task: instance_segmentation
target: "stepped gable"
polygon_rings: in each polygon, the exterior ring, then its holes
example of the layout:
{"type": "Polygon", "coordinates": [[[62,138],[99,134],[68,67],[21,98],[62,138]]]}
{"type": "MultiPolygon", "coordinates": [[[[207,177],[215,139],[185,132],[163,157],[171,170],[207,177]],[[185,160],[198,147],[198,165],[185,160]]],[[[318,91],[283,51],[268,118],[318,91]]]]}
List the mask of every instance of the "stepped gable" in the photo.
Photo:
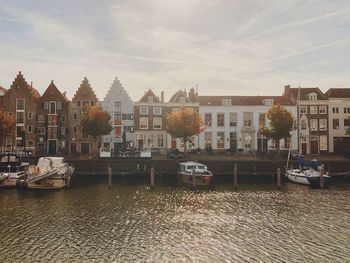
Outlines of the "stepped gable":
{"type": "Polygon", "coordinates": [[[158,98],[150,88],[143,96],[139,101],[140,102],[147,102],[145,103],[149,102],[148,98],[152,96],[153,98],[153,102],[156,103],[160,103],[159,96],[158,98]]]}
{"type": "Polygon", "coordinates": [[[42,101],[47,101],[51,99],[53,100],[57,100],[60,99],[60,100],[65,102],[69,102],[69,101],[58,89],[54,83],[53,79],[44,93],[39,100],[42,101]]]}
{"type": "Polygon", "coordinates": [[[85,76],[80,86],[76,92],[72,100],[72,102],[76,103],[78,101],[83,100],[87,100],[98,101],[97,97],[90,84],[87,78],[85,76]]]}
{"type": "Polygon", "coordinates": [[[290,86],[286,86],[283,95],[291,99],[296,102],[298,98],[298,94],[300,89],[300,100],[309,100],[309,94],[314,93],[318,94],[317,95],[317,100],[327,100],[327,96],[317,87],[313,87],[303,88],[304,87],[296,88],[290,88],[290,86]]]}
{"type": "Polygon", "coordinates": [[[187,95],[187,92],[184,90],[185,91],[179,90],[170,98],[169,103],[179,103],[180,101],[180,97],[184,97],[185,98],[185,102],[187,103],[191,103],[192,102],[187,95]]]}
{"type": "Polygon", "coordinates": [[[129,98],[131,102],[132,100],[130,96],[117,77],[116,77],[110,87],[104,99],[104,101],[107,101],[107,97],[108,98],[111,96],[113,96],[113,91],[116,90],[116,91],[119,90],[127,95],[128,99],[129,98]]]}
{"type": "Polygon", "coordinates": [[[223,99],[231,99],[231,104],[232,106],[247,105],[255,106],[256,105],[265,105],[264,100],[269,99],[273,99],[274,104],[289,105],[294,105],[293,101],[292,101],[288,98],[284,96],[198,96],[198,101],[200,105],[213,106],[222,106],[223,104],[223,99]]]}
{"type": "Polygon", "coordinates": [[[350,88],[330,88],[325,94],[327,98],[350,98],[350,88]]]}
{"type": "Polygon", "coordinates": [[[22,89],[32,94],[32,97],[36,99],[40,97],[40,94],[37,89],[36,89],[27,83],[24,77],[21,72],[20,70],[18,74],[12,83],[11,87],[10,87],[9,91],[11,90],[18,89],[22,89]]]}

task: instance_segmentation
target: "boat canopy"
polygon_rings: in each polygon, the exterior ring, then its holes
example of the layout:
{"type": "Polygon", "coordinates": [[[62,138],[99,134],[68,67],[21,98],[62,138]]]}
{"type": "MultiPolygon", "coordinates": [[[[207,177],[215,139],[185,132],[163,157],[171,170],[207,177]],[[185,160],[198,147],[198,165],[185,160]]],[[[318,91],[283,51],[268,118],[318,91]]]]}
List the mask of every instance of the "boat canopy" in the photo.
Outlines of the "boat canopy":
{"type": "Polygon", "coordinates": [[[51,169],[56,167],[57,168],[62,166],[64,161],[64,158],[62,157],[40,157],[37,166],[40,168],[51,168],[51,169]]]}
{"type": "Polygon", "coordinates": [[[298,164],[302,167],[304,168],[309,167],[315,170],[318,170],[318,167],[322,165],[321,163],[316,160],[305,160],[302,156],[298,158],[298,164]]]}

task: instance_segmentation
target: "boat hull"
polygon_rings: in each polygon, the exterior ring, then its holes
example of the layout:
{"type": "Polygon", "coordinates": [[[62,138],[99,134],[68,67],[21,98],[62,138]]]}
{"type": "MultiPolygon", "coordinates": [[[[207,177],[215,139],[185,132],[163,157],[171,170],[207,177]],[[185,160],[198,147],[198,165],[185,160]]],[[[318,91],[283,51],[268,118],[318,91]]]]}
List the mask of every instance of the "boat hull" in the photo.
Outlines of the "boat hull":
{"type": "Polygon", "coordinates": [[[292,171],[288,171],[287,170],[286,175],[289,181],[292,181],[290,182],[306,185],[310,185],[310,183],[305,175],[301,174],[294,170],[292,171]]]}
{"type": "MultiPolygon", "coordinates": [[[[310,177],[308,178],[310,185],[314,188],[321,188],[321,184],[320,181],[321,181],[320,177],[310,177]]],[[[323,178],[324,182],[324,186],[325,188],[329,188],[331,185],[331,177],[329,176],[324,176],[323,178]]]]}
{"type": "Polygon", "coordinates": [[[201,174],[195,173],[194,178],[195,178],[195,182],[193,182],[193,176],[194,175],[182,172],[181,172],[178,173],[180,181],[184,183],[189,185],[202,186],[208,186],[212,185],[213,181],[213,178],[212,174],[201,174]]]}

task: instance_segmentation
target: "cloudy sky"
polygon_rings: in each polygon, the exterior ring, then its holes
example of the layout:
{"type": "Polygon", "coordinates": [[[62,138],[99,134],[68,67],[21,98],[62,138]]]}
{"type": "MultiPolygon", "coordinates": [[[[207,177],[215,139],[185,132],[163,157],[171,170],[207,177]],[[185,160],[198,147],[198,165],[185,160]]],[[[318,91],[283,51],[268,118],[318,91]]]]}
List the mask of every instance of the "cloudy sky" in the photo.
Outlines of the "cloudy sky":
{"type": "Polygon", "coordinates": [[[152,88],[157,95],[164,89],[166,100],[178,89],[189,89],[197,84],[200,95],[282,95],[284,85],[301,86],[318,86],[324,91],[331,87],[350,87],[350,0],[159,0],[117,0],[113,1],[77,0],[48,1],[44,0],[0,0],[0,85],[8,88],[20,69],[28,81],[32,81],[41,94],[53,79],[60,90],[67,91],[69,99],[73,96],[84,76],[88,77],[99,99],[103,99],[114,78],[118,77],[133,99],[138,100],[148,88],[152,88]]]}

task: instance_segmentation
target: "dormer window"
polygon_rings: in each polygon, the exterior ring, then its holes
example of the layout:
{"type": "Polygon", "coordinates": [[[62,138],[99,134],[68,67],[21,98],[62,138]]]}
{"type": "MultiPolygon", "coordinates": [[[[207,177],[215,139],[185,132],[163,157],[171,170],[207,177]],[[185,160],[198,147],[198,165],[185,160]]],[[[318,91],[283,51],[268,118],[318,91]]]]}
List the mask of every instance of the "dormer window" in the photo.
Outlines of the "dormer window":
{"type": "Polygon", "coordinates": [[[223,99],[222,101],[222,105],[225,106],[231,106],[231,99],[223,99]]]}
{"type": "Polygon", "coordinates": [[[149,96],[148,98],[148,102],[151,103],[153,103],[153,96],[149,96]]]}
{"type": "Polygon", "coordinates": [[[312,101],[317,101],[317,94],[315,93],[310,93],[309,96],[309,100],[312,101]]]}
{"type": "Polygon", "coordinates": [[[185,97],[180,97],[179,100],[180,103],[185,103],[186,102],[185,97]]]}
{"type": "Polygon", "coordinates": [[[264,105],[268,105],[269,106],[274,104],[274,100],[272,99],[264,99],[264,105]]]}

